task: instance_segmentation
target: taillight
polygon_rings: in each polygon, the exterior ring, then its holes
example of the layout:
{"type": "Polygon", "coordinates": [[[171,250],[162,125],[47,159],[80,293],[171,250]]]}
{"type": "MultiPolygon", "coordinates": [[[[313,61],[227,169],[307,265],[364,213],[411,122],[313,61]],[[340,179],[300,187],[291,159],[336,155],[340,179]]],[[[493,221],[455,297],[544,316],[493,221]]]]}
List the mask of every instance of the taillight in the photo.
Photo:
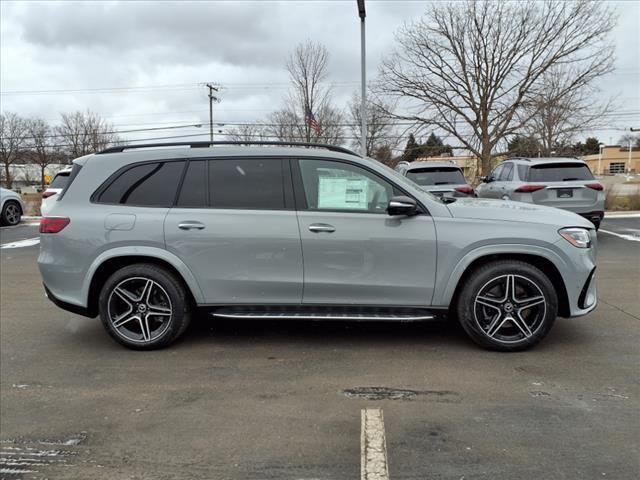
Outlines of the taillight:
{"type": "Polygon", "coordinates": [[[591,183],[584,185],[587,187],[594,190],[601,191],[603,190],[603,185],[599,183],[591,183]]]}
{"type": "Polygon", "coordinates": [[[514,192],[529,193],[533,192],[546,188],[546,185],[523,185],[514,190],[516,191],[514,192]]]}
{"type": "Polygon", "coordinates": [[[468,194],[472,194],[474,193],[474,189],[470,186],[467,185],[465,186],[456,187],[455,190],[461,193],[468,194]]]}
{"type": "Polygon", "coordinates": [[[40,227],[39,232],[42,234],[48,234],[57,233],[64,229],[70,222],[70,219],[67,217],[43,217],[40,222],[40,227]]]}
{"type": "Polygon", "coordinates": [[[42,199],[45,199],[57,194],[57,192],[47,191],[46,191],[42,193],[42,199]]]}

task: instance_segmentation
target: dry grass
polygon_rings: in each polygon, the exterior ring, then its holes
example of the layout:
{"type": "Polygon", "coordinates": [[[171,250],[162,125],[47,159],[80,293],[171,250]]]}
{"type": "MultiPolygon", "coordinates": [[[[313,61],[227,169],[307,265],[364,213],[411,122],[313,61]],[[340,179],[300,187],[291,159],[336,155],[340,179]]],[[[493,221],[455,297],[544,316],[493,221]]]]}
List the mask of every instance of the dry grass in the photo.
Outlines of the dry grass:
{"type": "Polygon", "coordinates": [[[611,194],[607,193],[605,200],[605,210],[610,211],[629,211],[640,210],[640,192],[632,195],[619,195],[611,194]]]}

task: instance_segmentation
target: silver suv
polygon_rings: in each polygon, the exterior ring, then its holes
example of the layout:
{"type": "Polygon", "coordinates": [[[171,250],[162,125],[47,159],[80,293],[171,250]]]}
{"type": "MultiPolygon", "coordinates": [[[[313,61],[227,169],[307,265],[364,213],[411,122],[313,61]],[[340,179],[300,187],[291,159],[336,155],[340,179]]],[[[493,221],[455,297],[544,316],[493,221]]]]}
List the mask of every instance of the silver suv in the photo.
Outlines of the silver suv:
{"type": "Polygon", "coordinates": [[[508,351],[525,349],[539,342],[550,330],[557,316],[582,316],[596,307],[595,257],[596,237],[592,223],[570,212],[540,206],[464,197],[447,204],[384,165],[338,147],[303,144],[229,145],[225,142],[191,144],[117,147],[76,159],[67,185],[41,223],[41,248],[38,262],[48,297],[60,307],[92,318],[99,314],[108,333],[121,344],[138,350],[168,346],[184,332],[196,308],[217,317],[237,319],[319,319],[414,321],[450,316],[457,318],[470,337],[483,347],[508,351]]]}
{"type": "Polygon", "coordinates": [[[474,190],[466,181],[462,170],[457,164],[452,161],[448,162],[422,161],[408,163],[410,162],[403,161],[398,164],[395,170],[421,186],[423,190],[425,190],[439,197],[445,196],[450,197],[463,197],[474,196],[474,190]]]}
{"type": "Polygon", "coordinates": [[[576,158],[513,158],[500,163],[483,181],[476,189],[477,196],[484,198],[498,198],[531,203],[565,209],[576,213],[590,220],[598,230],[604,214],[605,197],[603,185],[596,180],[585,162],[576,158]]]}

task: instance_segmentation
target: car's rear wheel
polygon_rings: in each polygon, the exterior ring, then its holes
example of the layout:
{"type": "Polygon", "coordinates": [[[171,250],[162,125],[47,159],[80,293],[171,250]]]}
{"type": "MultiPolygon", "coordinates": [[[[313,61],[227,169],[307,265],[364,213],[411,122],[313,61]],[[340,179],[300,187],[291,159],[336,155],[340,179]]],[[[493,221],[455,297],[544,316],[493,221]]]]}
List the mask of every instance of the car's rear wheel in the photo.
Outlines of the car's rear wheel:
{"type": "Polygon", "coordinates": [[[17,202],[9,200],[5,204],[0,215],[0,219],[4,225],[13,226],[19,224],[21,220],[22,212],[20,205],[17,202]]]}
{"type": "Polygon", "coordinates": [[[102,288],[99,299],[100,317],[107,332],[118,342],[132,349],[147,350],[162,348],[174,342],[186,329],[190,320],[190,304],[185,287],[173,274],[164,268],[149,264],[135,264],[121,269],[112,274],[102,288]]]}
{"type": "Polygon", "coordinates": [[[527,349],[535,345],[545,337],[552,327],[557,315],[558,299],[552,283],[544,273],[529,263],[515,260],[503,260],[485,264],[468,275],[462,286],[457,303],[458,318],[465,331],[474,342],[486,348],[501,351],[515,351],[527,349]]]}

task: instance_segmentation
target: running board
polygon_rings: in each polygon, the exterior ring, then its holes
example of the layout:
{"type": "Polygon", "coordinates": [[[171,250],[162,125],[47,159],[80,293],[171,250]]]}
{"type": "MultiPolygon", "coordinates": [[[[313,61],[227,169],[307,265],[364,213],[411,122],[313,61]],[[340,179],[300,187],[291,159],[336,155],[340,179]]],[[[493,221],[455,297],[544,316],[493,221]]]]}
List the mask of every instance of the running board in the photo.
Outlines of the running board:
{"type": "Polygon", "coordinates": [[[254,311],[220,310],[212,312],[213,317],[232,319],[247,319],[270,320],[282,319],[315,320],[321,321],[330,320],[355,321],[389,321],[412,322],[431,320],[436,317],[432,314],[422,313],[418,314],[398,313],[377,313],[369,312],[365,313],[347,312],[301,312],[289,311],[285,312],[263,311],[254,311]]]}

